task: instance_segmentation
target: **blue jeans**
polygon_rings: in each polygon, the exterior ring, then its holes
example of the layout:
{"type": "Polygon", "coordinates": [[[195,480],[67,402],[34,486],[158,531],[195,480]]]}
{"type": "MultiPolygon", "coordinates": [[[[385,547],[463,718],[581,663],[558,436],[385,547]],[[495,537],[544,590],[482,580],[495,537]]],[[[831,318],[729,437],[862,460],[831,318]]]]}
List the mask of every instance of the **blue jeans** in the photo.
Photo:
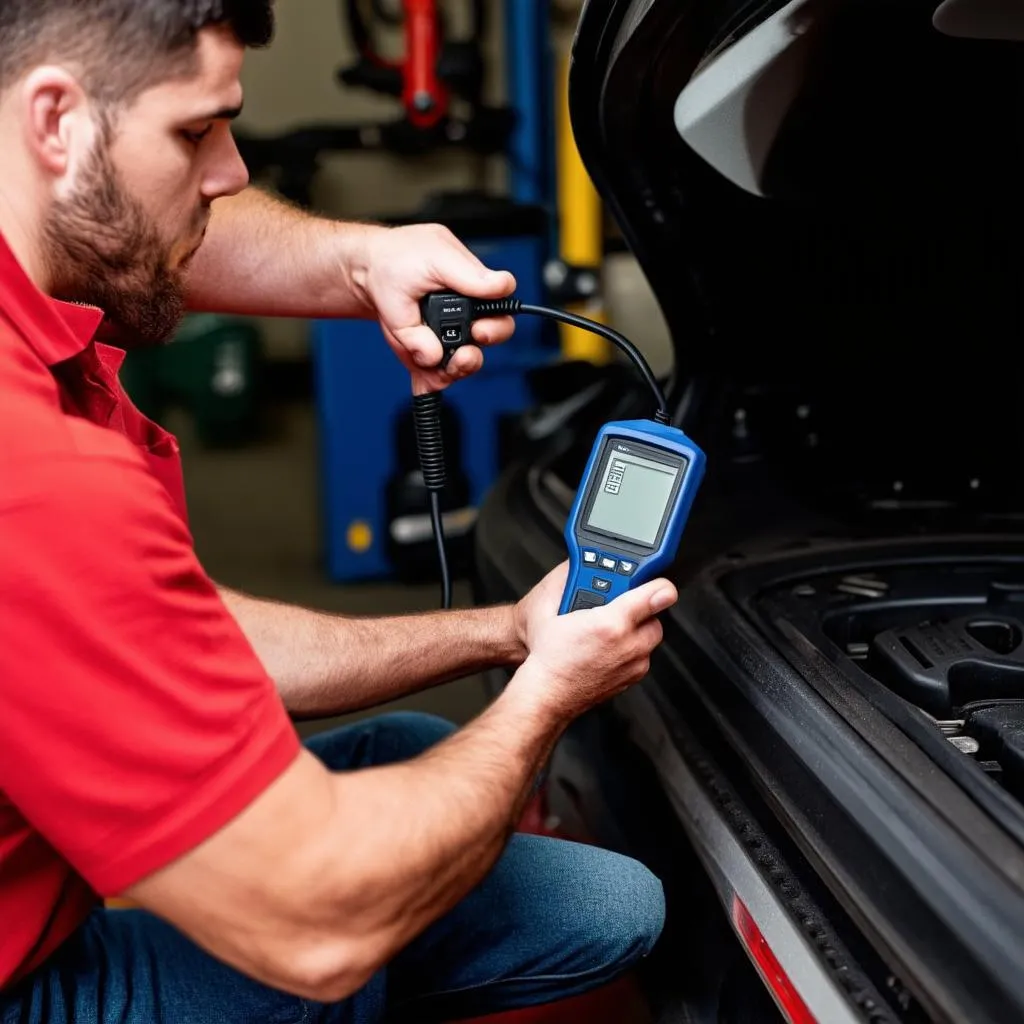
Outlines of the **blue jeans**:
{"type": "MultiPolygon", "coordinates": [[[[160,919],[137,910],[97,910],[47,964],[0,998],[0,1024],[364,1024],[406,1021],[420,1024],[495,1013],[573,996],[606,983],[650,952],[664,925],[664,900],[660,882],[637,862],[598,848],[532,835],[516,834],[491,873],[448,914],[425,931],[356,994],[340,1003],[321,1005],[263,986],[213,959],[160,919]]],[[[440,719],[418,714],[389,714],[313,737],[307,747],[332,769],[348,769],[409,759],[447,736],[454,728],[440,719]]]]}

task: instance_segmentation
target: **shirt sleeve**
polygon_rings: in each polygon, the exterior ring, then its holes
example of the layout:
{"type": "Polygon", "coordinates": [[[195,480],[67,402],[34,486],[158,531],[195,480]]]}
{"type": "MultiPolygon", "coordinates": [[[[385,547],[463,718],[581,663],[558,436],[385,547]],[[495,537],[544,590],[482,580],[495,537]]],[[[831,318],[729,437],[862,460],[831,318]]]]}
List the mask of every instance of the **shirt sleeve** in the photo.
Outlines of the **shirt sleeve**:
{"type": "Polygon", "coordinates": [[[127,456],[52,460],[0,485],[0,789],[24,817],[102,896],[114,895],[189,851],[234,818],[295,760],[300,742],[273,683],[197,561],[188,532],[163,489],[138,460],[127,456]]]}

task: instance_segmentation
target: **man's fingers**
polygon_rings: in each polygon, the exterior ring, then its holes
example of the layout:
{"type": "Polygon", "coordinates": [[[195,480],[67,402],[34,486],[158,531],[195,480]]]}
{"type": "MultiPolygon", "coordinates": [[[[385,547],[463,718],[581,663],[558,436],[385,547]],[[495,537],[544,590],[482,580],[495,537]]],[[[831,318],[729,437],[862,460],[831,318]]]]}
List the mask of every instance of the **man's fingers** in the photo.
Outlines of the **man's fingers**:
{"type": "Polygon", "coordinates": [[[678,592],[675,586],[668,580],[663,579],[653,581],[647,585],[650,589],[647,600],[648,614],[657,615],[663,612],[674,604],[678,599],[678,592]]]}
{"type": "Polygon", "coordinates": [[[411,368],[414,396],[443,390],[455,382],[478,371],[483,366],[483,353],[474,346],[467,346],[455,352],[446,369],[434,367],[421,370],[411,368]]]}
{"type": "Polygon", "coordinates": [[[430,369],[437,366],[443,358],[443,346],[435,333],[427,326],[422,325],[390,330],[395,341],[405,352],[413,364],[424,369],[430,369]]]}
{"type": "Polygon", "coordinates": [[[483,367],[484,357],[480,349],[474,345],[465,345],[454,353],[446,369],[450,377],[457,379],[474,374],[483,367]]]}
{"type": "Polygon", "coordinates": [[[655,618],[651,618],[640,627],[637,634],[642,649],[647,652],[651,651],[659,645],[663,639],[663,627],[659,619],[655,618]]]}
{"type": "Polygon", "coordinates": [[[445,390],[453,382],[444,372],[437,370],[431,370],[425,371],[411,370],[412,392],[415,397],[445,390]]]}
{"type": "MultiPolygon", "coordinates": [[[[424,370],[431,370],[439,367],[444,351],[440,341],[431,329],[424,325],[390,330],[393,341],[405,352],[411,364],[424,370]]],[[[483,365],[484,357],[477,345],[478,340],[475,330],[472,343],[468,343],[456,350],[448,364],[446,371],[453,380],[476,373],[483,365]]],[[[491,336],[498,340],[496,331],[491,336]]]]}
{"type": "Polygon", "coordinates": [[[511,338],[515,330],[515,321],[510,317],[500,317],[480,320],[473,324],[472,333],[474,342],[483,345],[494,345],[506,342],[511,338]]]}

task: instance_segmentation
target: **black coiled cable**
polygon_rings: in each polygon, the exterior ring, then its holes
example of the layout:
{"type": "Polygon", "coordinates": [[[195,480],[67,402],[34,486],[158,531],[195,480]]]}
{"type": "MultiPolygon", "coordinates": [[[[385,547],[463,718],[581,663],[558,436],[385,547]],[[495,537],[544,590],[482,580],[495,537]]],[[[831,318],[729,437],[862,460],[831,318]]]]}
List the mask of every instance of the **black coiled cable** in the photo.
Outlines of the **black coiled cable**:
{"type": "Polygon", "coordinates": [[[446,486],[446,473],[440,412],[442,397],[440,392],[414,396],[413,409],[417,447],[425,486],[434,493],[441,490],[446,486]]]}
{"type": "Polygon", "coordinates": [[[440,392],[414,396],[413,411],[417,447],[425,486],[429,492],[430,510],[433,531],[438,550],[442,592],[442,608],[447,609],[451,608],[451,584],[445,544],[440,502],[440,493],[446,485],[446,472],[440,411],[442,396],[440,392]]]}

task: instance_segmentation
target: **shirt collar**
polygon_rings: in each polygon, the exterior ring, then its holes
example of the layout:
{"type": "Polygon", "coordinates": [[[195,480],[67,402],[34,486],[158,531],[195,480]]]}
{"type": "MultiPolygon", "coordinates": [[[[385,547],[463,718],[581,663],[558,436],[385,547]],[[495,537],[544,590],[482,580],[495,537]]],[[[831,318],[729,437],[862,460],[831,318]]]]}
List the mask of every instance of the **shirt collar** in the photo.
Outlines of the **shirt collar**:
{"type": "Polygon", "coordinates": [[[33,348],[46,364],[52,366],[78,355],[90,345],[104,317],[103,311],[95,307],[83,306],[57,300],[43,293],[28,276],[5,240],[0,233],[0,318],[7,319],[24,340],[33,348]]]}

